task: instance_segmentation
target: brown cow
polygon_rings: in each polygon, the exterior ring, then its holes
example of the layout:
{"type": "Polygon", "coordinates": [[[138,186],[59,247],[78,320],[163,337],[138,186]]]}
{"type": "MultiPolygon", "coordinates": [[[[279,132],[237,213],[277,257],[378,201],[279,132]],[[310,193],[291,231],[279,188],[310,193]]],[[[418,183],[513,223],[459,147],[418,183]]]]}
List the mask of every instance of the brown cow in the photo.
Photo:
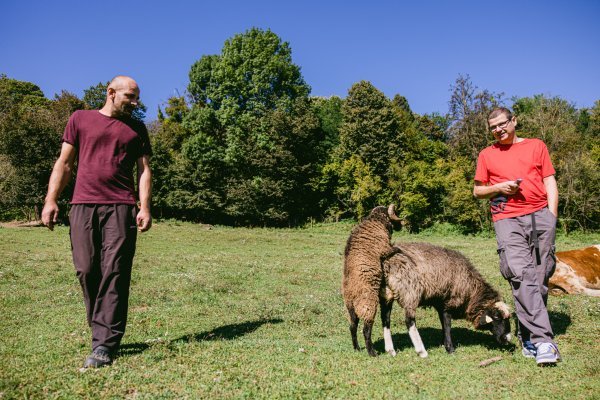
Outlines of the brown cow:
{"type": "Polygon", "coordinates": [[[600,245],[596,245],[585,248],[576,250],[557,252],[556,255],[557,261],[555,273],[550,279],[549,284],[549,292],[552,294],[583,294],[596,297],[600,297],[600,245]]]}

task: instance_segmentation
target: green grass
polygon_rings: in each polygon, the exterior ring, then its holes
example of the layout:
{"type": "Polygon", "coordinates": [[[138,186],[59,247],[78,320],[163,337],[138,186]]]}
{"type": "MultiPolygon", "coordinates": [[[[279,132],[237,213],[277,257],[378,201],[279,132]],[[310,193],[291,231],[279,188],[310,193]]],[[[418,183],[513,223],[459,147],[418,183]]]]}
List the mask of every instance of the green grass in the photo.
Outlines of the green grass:
{"type": "MultiPolygon", "coordinates": [[[[0,398],[444,398],[593,398],[600,392],[600,299],[577,296],[550,297],[549,308],[564,361],[555,368],[537,368],[532,360],[522,358],[517,350],[497,346],[489,333],[474,331],[465,321],[454,321],[453,336],[458,351],[448,356],[441,345],[441,328],[433,310],[418,310],[418,325],[430,357],[421,360],[412,349],[403,321],[402,309],[395,305],[392,328],[398,353],[395,359],[385,354],[370,359],[365,351],[353,352],[340,293],[343,248],[352,225],[346,223],[319,225],[304,229],[252,229],[217,227],[210,230],[189,223],[156,223],[152,230],[139,236],[131,292],[129,322],[121,351],[113,366],[98,370],[78,371],[89,351],[90,333],[86,324],[81,292],[72,266],[67,227],[58,227],[53,233],[41,228],[0,228],[0,398]],[[479,369],[479,361],[500,355],[501,361],[479,369]]],[[[509,287],[499,275],[494,237],[471,237],[431,232],[418,235],[395,234],[395,239],[433,242],[463,251],[490,282],[510,300],[509,287]]],[[[557,250],[573,249],[599,242],[598,235],[559,236],[557,250]]],[[[383,353],[383,338],[378,315],[373,337],[377,351],[383,353]]]]}

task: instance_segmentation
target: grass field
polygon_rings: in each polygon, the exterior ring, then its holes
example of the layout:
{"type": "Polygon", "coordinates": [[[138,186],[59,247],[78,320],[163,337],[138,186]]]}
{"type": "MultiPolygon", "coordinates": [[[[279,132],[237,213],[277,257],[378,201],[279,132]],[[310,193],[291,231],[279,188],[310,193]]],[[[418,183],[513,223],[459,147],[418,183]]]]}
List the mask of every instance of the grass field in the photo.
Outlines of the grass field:
{"type": "MultiPolygon", "coordinates": [[[[346,223],[319,225],[303,229],[250,229],[203,226],[165,221],[139,237],[131,291],[128,328],[119,356],[110,368],[80,372],[80,368],[89,351],[90,333],[86,324],[81,292],[71,262],[68,228],[58,227],[53,233],[41,228],[0,228],[0,398],[402,398],[550,398],[579,399],[600,398],[600,299],[577,296],[550,297],[549,310],[564,361],[554,368],[537,368],[532,360],[523,358],[514,348],[497,346],[490,333],[475,331],[463,321],[454,321],[453,336],[458,351],[448,356],[441,344],[442,333],[434,310],[419,310],[417,323],[430,357],[421,360],[413,349],[404,326],[402,309],[394,306],[392,331],[398,354],[394,359],[385,353],[378,314],[373,338],[380,357],[370,358],[365,351],[353,352],[340,293],[343,248],[352,225],[346,223]],[[480,369],[480,361],[499,355],[503,360],[480,369]]],[[[509,301],[509,288],[498,272],[494,238],[425,233],[420,235],[395,234],[394,239],[432,242],[462,251],[509,301]]],[[[572,249],[600,242],[598,235],[579,235],[557,238],[557,250],[572,249]]]]}

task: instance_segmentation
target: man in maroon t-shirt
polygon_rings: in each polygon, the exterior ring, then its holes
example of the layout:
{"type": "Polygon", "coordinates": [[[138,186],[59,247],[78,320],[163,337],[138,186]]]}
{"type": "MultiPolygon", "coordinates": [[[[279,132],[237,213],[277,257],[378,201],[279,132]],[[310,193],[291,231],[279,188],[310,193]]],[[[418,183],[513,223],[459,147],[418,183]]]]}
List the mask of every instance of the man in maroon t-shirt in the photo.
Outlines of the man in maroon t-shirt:
{"type": "Polygon", "coordinates": [[[558,203],[558,192],[552,164],[545,144],[537,139],[524,139],[516,136],[516,119],[508,109],[500,107],[493,110],[488,117],[489,127],[497,142],[481,151],[478,158],[473,195],[481,199],[489,199],[497,239],[501,273],[510,283],[514,299],[523,356],[535,357],[538,365],[554,364],[560,360],[560,355],[553,339],[553,333],[546,306],[548,293],[548,281],[555,268],[554,250],[558,203]]]}
{"type": "Polygon", "coordinates": [[[65,129],[60,156],[54,165],[42,214],[42,221],[52,231],[58,215],[57,199],[69,180],[76,158],[78,162],[77,176],[70,211],[70,233],[74,266],[83,291],[88,323],[92,332],[92,352],[85,361],[84,367],[102,367],[111,363],[125,332],[132,264],[135,251],[137,231],[144,232],[151,227],[150,203],[151,199],[151,171],[149,165],[150,147],[148,134],[144,124],[130,117],[139,100],[139,88],[132,78],[117,75],[108,85],[106,102],[101,110],[78,110],[71,116],[65,129]],[[133,170],[136,165],[138,174],[139,198],[135,192],[133,170]]]}

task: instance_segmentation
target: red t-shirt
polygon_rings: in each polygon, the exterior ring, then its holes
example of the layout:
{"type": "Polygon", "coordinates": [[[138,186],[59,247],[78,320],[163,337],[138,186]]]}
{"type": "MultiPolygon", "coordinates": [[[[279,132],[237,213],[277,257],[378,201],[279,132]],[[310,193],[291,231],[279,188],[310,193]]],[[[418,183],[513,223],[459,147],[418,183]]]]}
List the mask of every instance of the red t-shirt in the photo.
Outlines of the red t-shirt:
{"type": "Polygon", "coordinates": [[[65,129],[62,140],[72,145],[76,148],[78,156],[78,166],[75,186],[71,204],[136,204],[136,194],[134,186],[133,169],[136,162],[142,155],[151,155],[151,150],[147,130],[142,122],[131,119],[118,119],[109,117],[102,114],[97,110],[80,110],[72,114],[65,129]]]}
{"type": "Polygon", "coordinates": [[[490,185],[507,181],[513,181],[519,178],[523,179],[518,192],[514,195],[500,195],[490,200],[493,221],[530,214],[547,206],[547,193],[542,179],[555,174],[546,145],[540,139],[525,139],[520,142],[512,144],[504,145],[497,143],[482,150],[478,158],[475,180],[490,185]]]}

